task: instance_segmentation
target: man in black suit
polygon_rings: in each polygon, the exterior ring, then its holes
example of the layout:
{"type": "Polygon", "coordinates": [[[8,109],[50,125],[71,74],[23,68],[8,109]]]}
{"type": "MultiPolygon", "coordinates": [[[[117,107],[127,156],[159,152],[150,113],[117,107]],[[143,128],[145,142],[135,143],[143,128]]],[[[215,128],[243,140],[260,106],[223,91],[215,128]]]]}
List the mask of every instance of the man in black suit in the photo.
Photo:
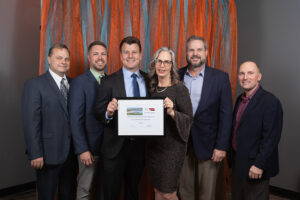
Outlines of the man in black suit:
{"type": "Polygon", "coordinates": [[[226,152],[229,148],[229,144],[232,118],[232,96],[230,83],[228,74],[222,71],[206,66],[207,55],[208,53],[206,40],[198,36],[191,36],[187,41],[186,54],[188,66],[180,69],[179,74],[189,91],[193,106],[194,122],[192,126],[189,141],[189,150],[184,165],[180,181],[179,192],[182,200],[192,200],[196,199],[207,200],[211,200],[215,199],[216,178],[218,174],[220,163],[226,156],[226,152]]]}
{"type": "Polygon", "coordinates": [[[248,61],[240,65],[238,76],[239,85],[244,89],[244,93],[239,96],[236,101],[234,112],[232,143],[232,200],[239,200],[243,199],[248,200],[265,200],[269,199],[269,178],[278,174],[279,170],[278,151],[278,145],[281,135],[283,119],[283,113],[280,101],[272,94],[264,90],[259,83],[262,76],[256,63],[248,61]]]}
{"type": "Polygon", "coordinates": [[[146,74],[140,70],[140,62],[142,58],[142,51],[140,41],[134,37],[131,36],[124,38],[120,44],[120,56],[123,66],[120,70],[107,77],[105,77],[99,89],[95,110],[96,110],[96,117],[105,125],[101,150],[103,157],[103,172],[104,200],[119,200],[121,191],[122,180],[124,180],[124,200],[139,200],[138,187],[144,166],[144,141],[142,138],[124,137],[118,137],[117,130],[117,117],[116,112],[118,108],[117,101],[117,97],[145,97],[147,94],[146,86],[148,82],[146,74]]]}
{"type": "Polygon", "coordinates": [[[48,55],[49,69],[45,74],[29,80],[25,83],[22,98],[22,112],[23,124],[28,156],[32,167],[36,169],[37,180],[36,178],[38,200],[53,200],[56,192],[58,188],[58,196],[60,200],[72,200],[75,198],[76,182],[76,160],[71,143],[71,133],[69,125],[68,102],[68,91],[70,80],[65,74],[70,68],[70,56],[68,48],[62,44],[56,44],[50,48],[48,55]]]}
{"type": "MultiPolygon", "coordinates": [[[[94,109],[99,85],[102,79],[105,75],[104,71],[107,64],[107,49],[105,44],[100,41],[93,41],[88,48],[88,58],[90,65],[90,69],[72,81],[70,88],[70,104],[69,108],[70,112],[70,120],[75,152],[78,156],[78,163],[79,167],[77,191],[76,197],[78,200],[89,199],[91,186],[95,175],[99,174],[99,169],[100,149],[102,140],[103,128],[102,124],[95,118],[94,109]]],[[[99,197],[99,188],[95,188],[94,192],[97,192],[99,197]]],[[[96,178],[94,182],[99,182],[96,178]]]]}

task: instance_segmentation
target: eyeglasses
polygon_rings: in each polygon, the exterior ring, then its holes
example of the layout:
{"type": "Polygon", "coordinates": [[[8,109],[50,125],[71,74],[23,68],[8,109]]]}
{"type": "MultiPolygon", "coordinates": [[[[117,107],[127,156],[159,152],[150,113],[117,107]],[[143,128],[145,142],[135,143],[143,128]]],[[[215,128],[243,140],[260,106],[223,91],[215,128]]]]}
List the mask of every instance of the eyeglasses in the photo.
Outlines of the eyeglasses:
{"type": "Polygon", "coordinates": [[[164,60],[156,59],[155,62],[156,63],[160,65],[161,66],[163,62],[164,66],[168,66],[172,65],[172,61],[168,60],[164,60]]]}

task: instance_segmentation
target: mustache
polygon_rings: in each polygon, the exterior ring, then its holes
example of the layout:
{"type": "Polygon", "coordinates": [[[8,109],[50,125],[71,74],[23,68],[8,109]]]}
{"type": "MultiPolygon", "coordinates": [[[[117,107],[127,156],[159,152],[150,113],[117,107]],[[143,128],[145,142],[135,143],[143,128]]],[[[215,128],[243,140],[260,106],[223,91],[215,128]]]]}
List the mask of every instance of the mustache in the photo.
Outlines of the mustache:
{"type": "Polygon", "coordinates": [[[202,57],[195,55],[190,58],[192,59],[197,58],[198,59],[202,59],[200,58],[202,57]]]}
{"type": "Polygon", "coordinates": [[[104,62],[104,60],[103,59],[99,59],[95,61],[97,62],[101,61],[104,62]]]}

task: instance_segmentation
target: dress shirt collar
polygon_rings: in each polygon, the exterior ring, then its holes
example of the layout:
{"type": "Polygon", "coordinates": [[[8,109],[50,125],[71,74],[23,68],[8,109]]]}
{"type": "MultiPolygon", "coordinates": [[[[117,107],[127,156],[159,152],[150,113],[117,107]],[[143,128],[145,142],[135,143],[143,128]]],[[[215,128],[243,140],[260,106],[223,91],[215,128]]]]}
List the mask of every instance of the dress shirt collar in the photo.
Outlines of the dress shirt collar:
{"type": "MultiPolygon", "coordinates": [[[[206,66],[203,67],[203,68],[196,77],[200,76],[203,77],[204,77],[205,69],[206,66]]],[[[187,75],[191,77],[193,77],[189,72],[188,68],[187,67],[186,75],[187,75]]]]}
{"type": "Polygon", "coordinates": [[[69,86],[67,78],[65,74],[64,75],[63,77],[62,77],[58,75],[49,68],[49,72],[53,78],[56,83],[59,89],[60,87],[61,81],[64,77],[64,82],[66,87],[67,87],[68,90],[69,88],[69,86]]]}
{"type": "Polygon", "coordinates": [[[100,84],[100,79],[105,76],[105,73],[101,74],[97,71],[92,68],[90,68],[90,71],[95,78],[98,83],[100,84]]]}
{"type": "Polygon", "coordinates": [[[258,85],[258,86],[253,92],[250,96],[247,97],[244,91],[243,95],[241,97],[243,102],[245,102],[250,101],[253,96],[254,96],[260,87],[260,85],[258,85]]]}
{"type": "MultiPolygon", "coordinates": [[[[125,79],[129,79],[130,78],[131,80],[131,75],[134,73],[130,71],[126,69],[125,69],[124,65],[122,68],[123,74],[125,79]]],[[[138,71],[134,72],[137,76],[139,78],[143,78],[140,76],[142,76],[140,72],[140,70],[136,70],[138,71]]]]}

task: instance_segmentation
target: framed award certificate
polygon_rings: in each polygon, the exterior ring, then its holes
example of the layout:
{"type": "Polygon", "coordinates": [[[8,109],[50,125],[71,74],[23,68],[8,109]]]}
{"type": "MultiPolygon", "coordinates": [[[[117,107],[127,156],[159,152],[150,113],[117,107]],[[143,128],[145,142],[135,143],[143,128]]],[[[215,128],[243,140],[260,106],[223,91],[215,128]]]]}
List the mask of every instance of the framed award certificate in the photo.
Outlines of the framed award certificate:
{"type": "Polygon", "coordinates": [[[118,135],[121,136],[164,136],[164,106],[163,99],[138,98],[119,98],[118,101],[118,135]]]}

